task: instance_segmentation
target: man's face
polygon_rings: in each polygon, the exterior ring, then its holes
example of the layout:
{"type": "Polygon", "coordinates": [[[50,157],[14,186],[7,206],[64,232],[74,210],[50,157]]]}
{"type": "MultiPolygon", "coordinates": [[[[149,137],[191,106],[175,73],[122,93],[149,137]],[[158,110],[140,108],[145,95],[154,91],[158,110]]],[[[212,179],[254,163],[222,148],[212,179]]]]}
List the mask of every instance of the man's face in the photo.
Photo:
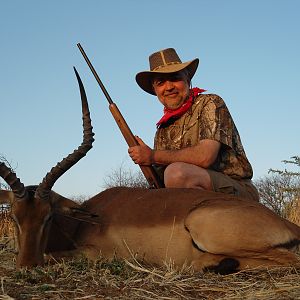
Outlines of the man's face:
{"type": "Polygon", "coordinates": [[[184,71],[168,74],[159,74],[154,78],[153,83],[153,87],[156,94],[159,100],[166,108],[174,110],[180,107],[185,101],[189,95],[189,83],[187,75],[184,71]]]}

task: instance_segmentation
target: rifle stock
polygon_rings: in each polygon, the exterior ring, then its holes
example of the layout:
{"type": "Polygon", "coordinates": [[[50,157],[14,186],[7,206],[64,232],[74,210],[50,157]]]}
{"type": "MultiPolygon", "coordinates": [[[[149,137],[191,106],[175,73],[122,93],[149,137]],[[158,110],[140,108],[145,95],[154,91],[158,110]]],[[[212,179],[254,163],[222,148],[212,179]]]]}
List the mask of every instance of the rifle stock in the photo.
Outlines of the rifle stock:
{"type": "MultiPolygon", "coordinates": [[[[139,145],[136,139],[122,115],[117,106],[112,100],[95,70],[79,42],[77,45],[80,51],[88,65],[99,85],[102,91],[106,97],[109,103],[109,108],[121,132],[129,147],[135,146],[139,145]]],[[[152,166],[147,166],[139,165],[140,168],[148,183],[151,188],[163,188],[164,186],[157,174],[152,166]]]]}

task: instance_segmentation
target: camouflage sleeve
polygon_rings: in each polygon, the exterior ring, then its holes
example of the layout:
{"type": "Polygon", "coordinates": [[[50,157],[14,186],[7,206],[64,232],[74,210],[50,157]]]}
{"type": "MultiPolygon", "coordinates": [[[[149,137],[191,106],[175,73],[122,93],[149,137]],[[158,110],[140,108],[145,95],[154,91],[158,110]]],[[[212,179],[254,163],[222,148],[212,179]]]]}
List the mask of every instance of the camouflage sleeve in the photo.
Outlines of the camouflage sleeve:
{"type": "Polygon", "coordinates": [[[222,98],[216,95],[210,95],[209,99],[205,104],[200,114],[200,120],[201,124],[200,128],[200,139],[210,139],[215,140],[232,148],[233,144],[233,135],[235,128],[235,126],[229,111],[225,103],[222,98]]]}

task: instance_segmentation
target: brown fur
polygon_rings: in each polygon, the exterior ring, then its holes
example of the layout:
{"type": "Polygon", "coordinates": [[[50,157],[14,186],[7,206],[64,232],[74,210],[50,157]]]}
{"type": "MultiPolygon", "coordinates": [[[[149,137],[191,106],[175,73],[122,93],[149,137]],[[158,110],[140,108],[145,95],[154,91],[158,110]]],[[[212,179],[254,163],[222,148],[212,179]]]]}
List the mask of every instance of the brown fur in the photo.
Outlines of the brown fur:
{"type": "Polygon", "coordinates": [[[138,258],[152,264],[161,265],[166,261],[173,260],[177,265],[192,264],[197,271],[213,266],[217,266],[224,258],[235,258],[238,262],[237,270],[262,265],[266,266],[277,265],[294,264],[297,260],[296,255],[282,246],[278,250],[276,247],[295,241],[299,242],[300,231],[299,227],[281,218],[261,204],[227,195],[190,189],[168,189],[152,190],[125,188],[113,188],[99,194],[83,204],[81,207],[99,216],[99,225],[92,225],[86,222],[81,222],[74,237],[77,247],[91,258],[95,258],[100,254],[108,258],[116,256],[129,259],[134,255],[138,258]]]}
{"type": "Polygon", "coordinates": [[[170,261],[179,266],[186,264],[191,265],[197,270],[213,270],[222,274],[259,266],[284,265],[295,264],[298,258],[293,252],[293,247],[299,245],[300,230],[298,226],[283,219],[267,208],[258,203],[228,195],[194,189],[165,189],[113,188],[102,192],[80,205],[51,191],[50,202],[42,201],[38,204],[35,199],[21,202],[15,201],[13,207],[13,213],[18,222],[21,243],[17,266],[26,266],[41,264],[41,255],[44,251],[54,255],[63,253],[70,255],[82,253],[95,260],[100,254],[107,258],[119,257],[129,259],[133,257],[158,266],[170,261]],[[51,226],[42,223],[54,212],[54,218],[51,226]],[[31,231],[36,240],[27,237],[26,232],[31,231]]]}

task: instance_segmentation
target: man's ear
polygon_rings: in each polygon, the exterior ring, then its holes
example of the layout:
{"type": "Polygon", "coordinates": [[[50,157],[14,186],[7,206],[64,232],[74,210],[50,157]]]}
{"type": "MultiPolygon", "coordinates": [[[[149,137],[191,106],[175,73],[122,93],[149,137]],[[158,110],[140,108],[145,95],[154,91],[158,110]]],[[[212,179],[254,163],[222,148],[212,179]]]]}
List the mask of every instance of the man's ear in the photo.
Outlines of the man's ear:
{"type": "Polygon", "coordinates": [[[14,198],[14,193],[12,191],[4,190],[0,190],[0,204],[11,204],[13,202],[14,198]]]}

